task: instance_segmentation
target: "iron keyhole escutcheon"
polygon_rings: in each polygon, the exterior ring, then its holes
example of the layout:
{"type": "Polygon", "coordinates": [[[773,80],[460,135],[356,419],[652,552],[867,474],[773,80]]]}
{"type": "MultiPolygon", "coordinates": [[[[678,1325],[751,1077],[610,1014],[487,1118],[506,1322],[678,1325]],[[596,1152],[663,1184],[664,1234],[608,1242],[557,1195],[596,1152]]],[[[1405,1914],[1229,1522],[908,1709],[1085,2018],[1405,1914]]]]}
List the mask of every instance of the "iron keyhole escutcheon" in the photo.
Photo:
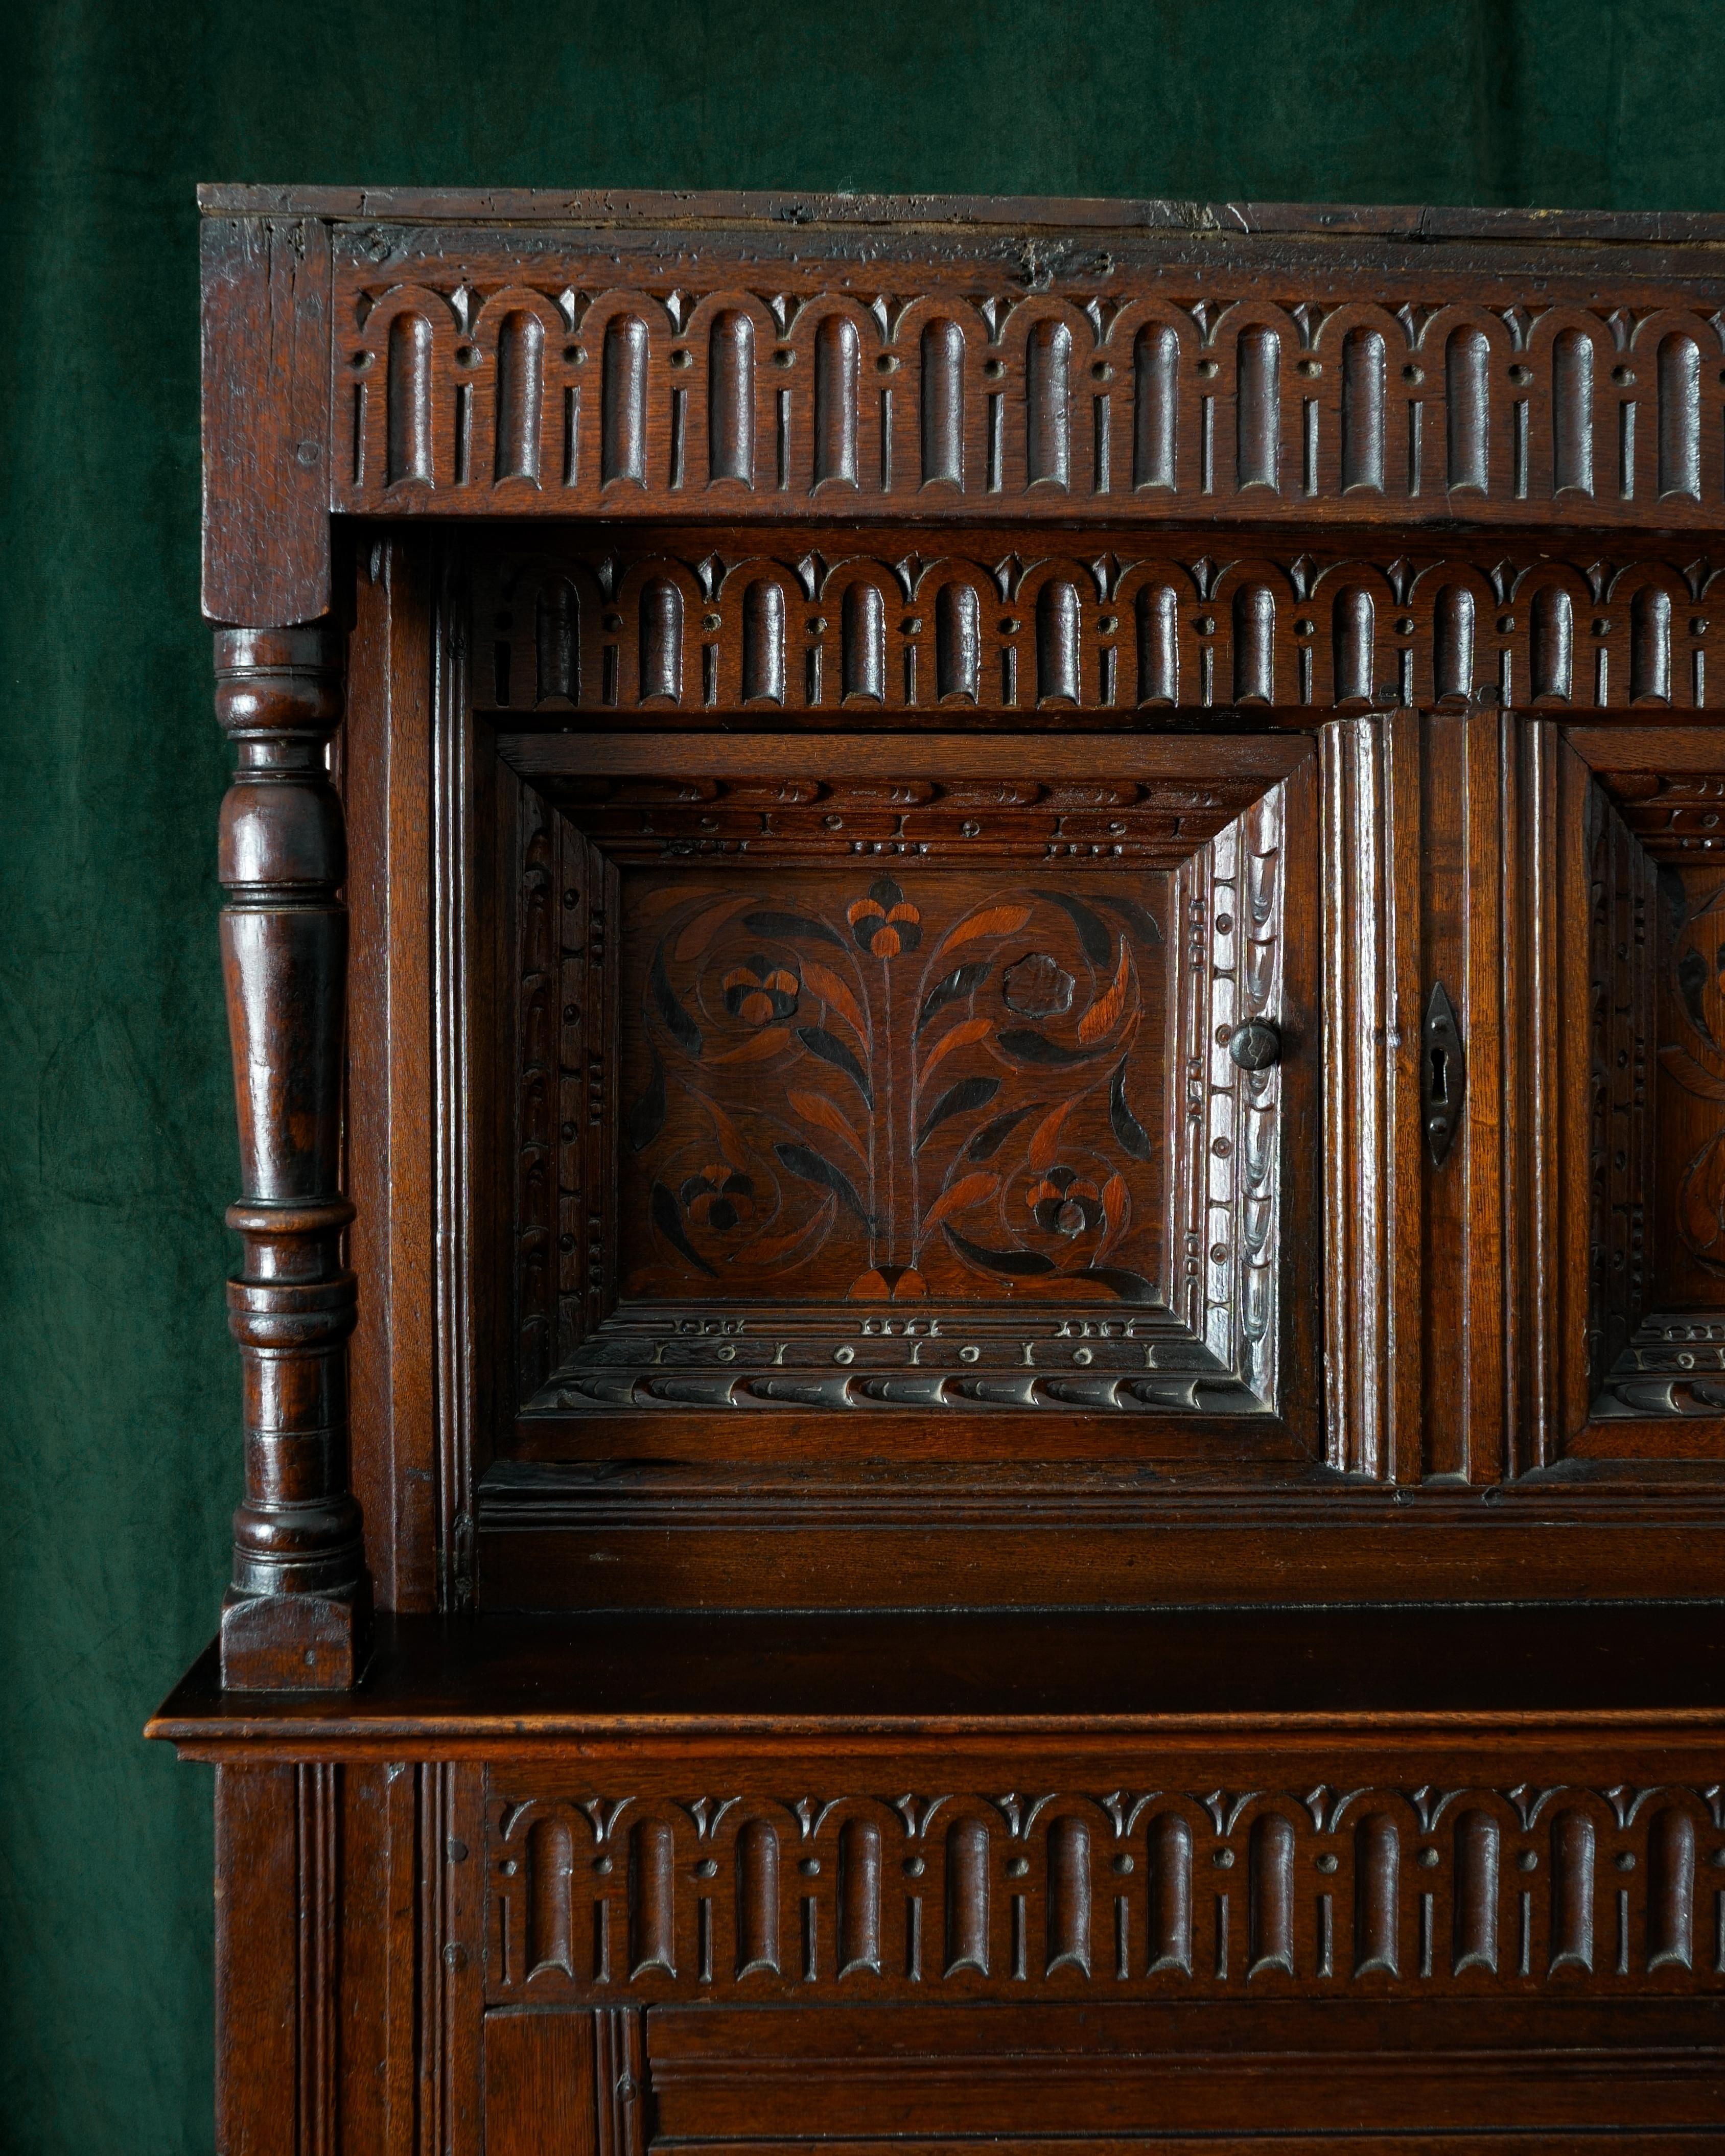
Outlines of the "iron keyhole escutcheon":
{"type": "Polygon", "coordinates": [[[1433,984],[1422,1027],[1422,1116],[1433,1166],[1441,1166],[1450,1151],[1461,1122],[1461,1111],[1465,1093],[1466,1066],[1461,1030],[1455,1011],[1441,979],[1433,984]]]}

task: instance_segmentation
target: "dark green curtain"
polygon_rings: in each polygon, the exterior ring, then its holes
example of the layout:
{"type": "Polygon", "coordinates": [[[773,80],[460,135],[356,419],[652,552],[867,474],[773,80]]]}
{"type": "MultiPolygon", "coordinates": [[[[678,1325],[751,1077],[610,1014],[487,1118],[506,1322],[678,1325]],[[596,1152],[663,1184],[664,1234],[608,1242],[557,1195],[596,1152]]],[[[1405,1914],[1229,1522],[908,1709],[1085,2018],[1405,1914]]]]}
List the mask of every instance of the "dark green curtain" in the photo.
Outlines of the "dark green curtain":
{"type": "Polygon", "coordinates": [[[4,327],[0,329],[0,2147],[48,2156],[210,2148],[210,1779],[138,1742],[140,1722],[214,1626],[238,1471],[233,1359],[223,1323],[223,1204],[236,1181],[214,944],[213,821],[226,760],[209,713],[209,649],[197,604],[197,180],[939,190],[1636,208],[1725,208],[1713,139],[1725,40],[1710,0],[1342,0],[1295,9],[1277,0],[879,1],[809,8],[739,0],[18,0],[0,35],[4,327]]]}

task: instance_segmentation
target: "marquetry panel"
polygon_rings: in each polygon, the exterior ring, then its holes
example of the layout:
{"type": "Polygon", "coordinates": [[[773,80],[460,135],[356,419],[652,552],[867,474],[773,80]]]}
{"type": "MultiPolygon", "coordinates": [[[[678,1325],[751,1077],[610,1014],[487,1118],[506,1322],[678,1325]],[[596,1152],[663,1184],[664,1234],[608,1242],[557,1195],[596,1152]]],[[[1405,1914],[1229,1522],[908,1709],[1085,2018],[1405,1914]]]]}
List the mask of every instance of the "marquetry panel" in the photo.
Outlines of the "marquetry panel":
{"type": "Polygon", "coordinates": [[[1725,613],[1716,606],[1717,568],[1711,556],[1579,547],[1559,553],[1510,540],[1501,552],[1422,544],[1416,531],[1363,549],[1260,536],[1211,553],[1217,535],[1146,547],[1142,533],[1100,526],[1081,535],[1012,531],[991,547],[939,535],[800,533],[762,549],[759,533],[633,534],[624,526],[550,548],[511,550],[485,562],[473,589],[471,675],[475,707],[553,722],[563,713],[636,710],[844,716],[988,711],[1142,712],[1266,706],[1327,711],[1479,701],[1532,707],[1709,711],[1725,706],[1725,613]]]}
{"type": "Polygon", "coordinates": [[[501,744],[517,770],[516,1357],[522,1404],[535,1414],[727,1408],[1272,1414],[1279,1404],[1285,1186],[1281,1051],[1308,1053],[1309,959],[1287,968],[1289,888],[1308,875],[1310,750],[1295,741],[1135,747],[1078,742],[1056,760],[1015,742],[805,743],[790,778],[771,737],[735,737],[658,764],[653,737],[519,736],[501,744]]]}
{"type": "Polygon", "coordinates": [[[565,1795],[518,1794],[519,1772],[495,1776],[488,1811],[487,1996],[491,2001],[888,1999],[1481,1994],[1594,1995],[1725,1989],[1725,1820],[1717,1789],[1543,1786],[1535,1779],[1487,1786],[1234,1788],[1204,1782],[1133,1790],[1097,1772],[1094,1792],[962,1789],[791,1791],[750,1778],[636,1797],[624,1783],[565,1795]]]}
{"type": "Polygon", "coordinates": [[[1360,262],[1339,290],[1331,262],[1315,249],[1238,235],[1142,235],[1090,249],[1073,239],[1012,260],[993,239],[956,229],[937,251],[905,236],[865,253],[838,238],[792,251],[777,234],[629,234],[434,232],[367,223],[336,228],[331,367],[333,506],[360,512],[643,516],[686,511],[848,517],[890,508],[946,522],[1018,511],[1062,519],[1109,510],[1135,519],[1379,521],[1706,526],[1725,498],[1725,346],[1712,299],[1597,266],[1521,275],[1511,257],[1486,271],[1430,248],[1397,264],[1360,262]]]}
{"type": "MultiPolygon", "coordinates": [[[[1719,853],[1725,769],[1711,739],[1591,728],[1570,734],[1553,798],[1555,834],[1579,839],[1586,883],[1559,901],[1559,920],[1585,899],[1588,1033],[1571,1044],[1572,1158],[1585,1158],[1587,1202],[1584,1390],[1589,1423],[1570,1440],[1580,1450],[1717,1453],[1725,1445],[1725,860],[1719,853]]],[[[1579,1400],[1574,1379],[1567,1409],[1573,1427],[1579,1400]]]]}

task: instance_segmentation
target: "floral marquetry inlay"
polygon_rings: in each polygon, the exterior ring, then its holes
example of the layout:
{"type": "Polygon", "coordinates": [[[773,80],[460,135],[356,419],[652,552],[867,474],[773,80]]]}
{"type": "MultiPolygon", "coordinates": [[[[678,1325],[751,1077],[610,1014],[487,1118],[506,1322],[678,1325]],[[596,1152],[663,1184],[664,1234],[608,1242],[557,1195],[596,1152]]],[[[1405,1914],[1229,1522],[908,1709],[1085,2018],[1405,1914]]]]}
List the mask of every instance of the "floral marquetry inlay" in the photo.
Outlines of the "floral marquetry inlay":
{"type": "Polygon", "coordinates": [[[1163,1299],[1159,1155],[1165,1166],[1168,876],[1086,878],[1082,891],[973,880],[928,869],[899,879],[831,870],[785,873],[766,891],[710,876],[626,893],[623,1290],[630,1299],[714,1291],[730,1296],[782,1293],[858,1300],[993,1297],[1021,1290],[1142,1306],[1163,1299]]]}

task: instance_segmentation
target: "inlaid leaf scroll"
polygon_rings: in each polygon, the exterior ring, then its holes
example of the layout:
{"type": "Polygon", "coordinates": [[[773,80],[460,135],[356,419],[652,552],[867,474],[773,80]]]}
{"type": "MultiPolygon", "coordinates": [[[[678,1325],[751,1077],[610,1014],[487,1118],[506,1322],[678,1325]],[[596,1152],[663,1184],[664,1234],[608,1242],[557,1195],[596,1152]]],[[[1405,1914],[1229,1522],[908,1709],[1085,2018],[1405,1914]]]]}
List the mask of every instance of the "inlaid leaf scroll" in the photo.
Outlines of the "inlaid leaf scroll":
{"type": "Polygon", "coordinates": [[[933,869],[886,875],[826,866],[776,870],[772,893],[743,908],[728,901],[722,875],[685,874],[669,906],[647,903],[649,870],[625,880],[623,1275],[629,1298],[674,1299],[704,1291],[742,1300],[768,1293],[823,1301],[870,1296],[889,1275],[897,1298],[997,1299],[1006,1283],[1035,1281],[1040,1293],[1148,1304],[1163,1281],[1165,1161],[1158,1158],[1168,1064],[1167,874],[1087,877],[1085,895],[933,869]],[[741,1155],[726,1155],[714,1137],[721,1117],[741,1155]]]}

